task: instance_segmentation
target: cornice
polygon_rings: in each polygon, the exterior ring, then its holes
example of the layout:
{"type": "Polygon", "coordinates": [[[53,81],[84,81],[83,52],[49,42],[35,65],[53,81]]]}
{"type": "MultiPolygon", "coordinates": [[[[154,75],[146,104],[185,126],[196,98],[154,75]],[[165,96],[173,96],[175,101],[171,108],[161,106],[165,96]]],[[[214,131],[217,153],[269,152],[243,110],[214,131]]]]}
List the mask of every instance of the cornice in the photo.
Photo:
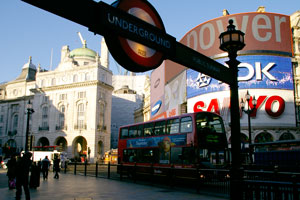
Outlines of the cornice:
{"type": "Polygon", "coordinates": [[[47,91],[51,91],[67,89],[74,88],[84,87],[95,86],[101,86],[106,88],[110,90],[113,90],[113,87],[103,82],[95,80],[91,80],[93,81],[78,82],[70,84],[58,85],[46,87],[39,88],[39,90],[44,92],[47,91]]]}
{"type": "Polygon", "coordinates": [[[29,95],[31,96],[23,96],[15,98],[8,99],[0,100],[0,103],[6,103],[15,102],[22,101],[26,101],[33,98],[33,95],[29,95]]]}

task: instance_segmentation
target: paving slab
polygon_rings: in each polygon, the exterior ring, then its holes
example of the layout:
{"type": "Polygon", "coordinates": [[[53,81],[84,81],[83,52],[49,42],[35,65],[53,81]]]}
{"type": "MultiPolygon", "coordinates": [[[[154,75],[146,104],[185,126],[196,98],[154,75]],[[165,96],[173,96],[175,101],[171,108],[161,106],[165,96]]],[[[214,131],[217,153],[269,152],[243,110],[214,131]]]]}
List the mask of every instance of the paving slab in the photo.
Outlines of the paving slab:
{"type": "MultiPolygon", "coordinates": [[[[203,200],[224,200],[229,198],[202,195],[195,193],[176,190],[177,189],[166,188],[130,182],[101,178],[61,173],[59,179],[53,179],[54,174],[50,171],[48,180],[40,179],[40,186],[36,189],[30,189],[31,196],[31,200],[108,200],[173,200],[203,200]]],[[[6,171],[0,168],[0,200],[13,200],[15,196],[15,189],[11,190],[8,189],[6,171]]],[[[21,199],[25,199],[24,192],[21,199]]]]}

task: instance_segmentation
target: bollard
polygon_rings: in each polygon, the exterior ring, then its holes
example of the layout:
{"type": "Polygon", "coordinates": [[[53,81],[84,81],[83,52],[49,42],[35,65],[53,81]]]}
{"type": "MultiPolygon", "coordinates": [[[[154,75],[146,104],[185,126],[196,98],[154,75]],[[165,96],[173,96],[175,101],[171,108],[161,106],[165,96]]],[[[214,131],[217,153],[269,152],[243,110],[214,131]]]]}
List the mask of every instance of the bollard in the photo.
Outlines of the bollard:
{"type": "Polygon", "coordinates": [[[295,175],[292,176],[293,190],[293,199],[295,200],[299,200],[299,193],[297,185],[298,181],[297,180],[297,176],[295,175]]]}
{"type": "Polygon", "coordinates": [[[107,178],[110,179],[110,167],[111,165],[109,161],[108,164],[108,173],[107,178]]]}
{"type": "Polygon", "coordinates": [[[136,173],[137,167],[136,163],[137,165],[136,161],[133,168],[133,173],[132,173],[134,181],[135,184],[136,182],[136,173]]]}
{"type": "Polygon", "coordinates": [[[151,178],[150,176],[151,184],[154,184],[154,166],[152,162],[151,165],[150,172],[151,178]]]}
{"type": "Polygon", "coordinates": [[[199,195],[200,191],[200,187],[201,179],[200,174],[201,176],[200,172],[201,174],[200,170],[199,165],[197,165],[196,172],[197,182],[196,187],[196,191],[199,195]]]}
{"type": "Polygon", "coordinates": [[[87,174],[87,159],[85,162],[84,175],[85,177],[87,174]]]}
{"type": "Polygon", "coordinates": [[[75,160],[74,167],[74,175],[76,175],[76,174],[77,160],[76,162],[75,160]]]}
{"type": "Polygon", "coordinates": [[[64,172],[66,175],[67,167],[67,161],[64,161],[64,172]]]}
{"type": "Polygon", "coordinates": [[[175,187],[174,186],[173,180],[174,166],[175,165],[171,165],[170,169],[168,170],[170,170],[169,173],[169,183],[171,188],[175,187]]]}
{"type": "Polygon", "coordinates": [[[95,176],[98,177],[98,162],[97,160],[96,165],[95,176]]]}
{"type": "Polygon", "coordinates": [[[122,168],[122,162],[119,166],[120,178],[121,182],[122,181],[123,175],[123,168],[122,170],[123,166],[122,168]]]}

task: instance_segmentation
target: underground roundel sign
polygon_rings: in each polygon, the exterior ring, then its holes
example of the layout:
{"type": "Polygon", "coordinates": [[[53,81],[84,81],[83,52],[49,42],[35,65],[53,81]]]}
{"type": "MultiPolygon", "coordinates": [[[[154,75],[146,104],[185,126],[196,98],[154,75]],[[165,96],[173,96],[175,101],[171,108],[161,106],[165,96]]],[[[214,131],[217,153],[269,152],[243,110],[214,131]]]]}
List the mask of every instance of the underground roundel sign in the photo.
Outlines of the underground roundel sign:
{"type": "MultiPolygon", "coordinates": [[[[130,40],[117,35],[117,33],[110,33],[104,36],[108,47],[112,55],[117,62],[122,66],[127,69],[131,71],[138,72],[142,72],[147,71],[153,69],[157,67],[161,64],[164,59],[163,57],[163,53],[136,42],[130,40]]],[[[120,0],[111,5],[120,9],[157,27],[165,32],[165,29],[162,21],[159,15],[152,5],[148,1],[144,0],[120,0]]],[[[134,33],[136,33],[150,40],[158,40],[155,35],[150,33],[145,30],[139,28],[133,24],[129,24],[121,19],[113,18],[112,17],[109,19],[111,23],[119,23],[125,28],[134,33]]]]}

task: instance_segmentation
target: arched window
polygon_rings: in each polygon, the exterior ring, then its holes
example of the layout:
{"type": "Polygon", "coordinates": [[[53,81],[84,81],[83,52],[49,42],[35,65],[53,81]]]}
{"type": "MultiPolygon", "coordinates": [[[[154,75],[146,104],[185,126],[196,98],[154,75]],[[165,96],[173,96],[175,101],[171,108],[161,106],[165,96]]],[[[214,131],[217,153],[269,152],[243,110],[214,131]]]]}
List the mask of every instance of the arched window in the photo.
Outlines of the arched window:
{"type": "Polygon", "coordinates": [[[12,139],[9,139],[7,142],[7,144],[9,147],[16,148],[16,141],[12,139]]]}
{"type": "Polygon", "coordinates": [[[73,82],[78,82],[78,75],[76,74],[74,75],[73,76],[73,82]]]}
{"type": "Polygon", "coordinates": [[[63,104],[61,107],[60,105],[59,112],[60,110],[59,115],[59,127],[60,129],[64,129],[65,125],[65,107],[63,104]]]}
{"type": "Polygon", "coordinates": [[[16,115],[13,115],[12,126],[12,133],[13,135],[17,134],[18,124],[18,114],[14,114],[16,115]]]}
{"type": "Polygon", "coordinates": [[[100,107],[99,112],[100,116],[99,125],[101,128],[104,128],[105,122],[105,104],[104,103],[100,103],[100,107]]]}
{"type": "Polygon", "coordinates": [[[90,74],[89,73],[85,73],[85,81],[91,80],[90,79],[90,74]]]}
{"type": "Polygon", "coordinates": [[[85,129],[85,123],[84,125],[85,119],[85,107],[83,103],[80,103],[77,108],[77,123],[78,129],[85,129]]]}
{"type": "Polygon", "coordinates": [[[49,130],[48,119],[49,115],[48,117],[48,107],[46,106],[42,108],[42,129],[45,130],[49,130]]]}
{"type": "Polygon", "coordinates": [[[261,133],[255,137],[255,143],[258,143],[271,142],[274,140],[272,135],[270,133],[266,132],[263,132],[261,133]]]}
{"type": "Polygon", "coordinates": [[[41,87],[44,87],[45,86],[45,82],[43,78],[41,81],[41,87]]]}
{"type": "Polygon", "coordinates": [[[285,133],[284,133],[280,136],[279,140],[294,140],[295,138],[291,133],[287,132],[285,133]]]}
{"type": "Polygon", "coordinates": [[[52,78],[51,83],[52,86],[55,86],[56,84],[56,79],[54,78],[52,78]]]}

